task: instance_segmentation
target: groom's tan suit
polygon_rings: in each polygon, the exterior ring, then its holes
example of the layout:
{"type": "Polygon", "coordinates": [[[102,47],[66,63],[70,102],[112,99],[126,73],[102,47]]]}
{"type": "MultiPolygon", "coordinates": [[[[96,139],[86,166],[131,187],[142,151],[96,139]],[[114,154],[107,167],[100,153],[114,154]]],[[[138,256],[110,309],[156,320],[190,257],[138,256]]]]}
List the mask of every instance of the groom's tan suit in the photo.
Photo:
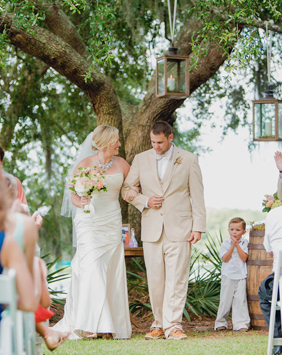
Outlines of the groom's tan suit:
{"type": "Polygon", "coordinates": [[[122,190],[123,197],[129,188],[137,185],[141,185],[141,191],[131,203],[142,212],[142,224],[141,237],[143,244],[151,304],[155,320],[152,326],[163,328],[167,336],[173,327],[181,327],[184,306],[186,299],[189,275],[190,257],[190,243],[186,241],[190,235],[191,231],[205,232],[205,210],[203,192],[202,176],[198,163],[197,157],[191,153],[174,146],[173,154],[169,162],[163,179],[159,178],[157,166],[156,154],[153,148],[135,156],[129,173],[122,190]],[[155,195],[163,196],[162,206],[158,209],[146,208],[147,199],[155,195]]]}

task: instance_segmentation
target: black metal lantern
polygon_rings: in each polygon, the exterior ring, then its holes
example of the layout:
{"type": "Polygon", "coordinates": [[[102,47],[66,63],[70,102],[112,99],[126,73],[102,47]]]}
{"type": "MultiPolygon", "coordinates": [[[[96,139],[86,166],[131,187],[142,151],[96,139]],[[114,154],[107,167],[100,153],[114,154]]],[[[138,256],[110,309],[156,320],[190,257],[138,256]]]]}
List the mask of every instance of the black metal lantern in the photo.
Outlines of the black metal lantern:
{"type": "Polygon", "coordinates": [[[181,56],[177,55],[177,48],[173,47],[169,48],[169,52],[161,57],[156,58],[157,62],[156,71],[156,96],[166,98],[185,99],[190,95],[189,84],[189,56],[181,56]]]}
{"type": "Polygon", "coordinates": [[[266,93],[265,98],[260,100],[253,100],[253,141],[282,141],[282,101],[274,98],[272,90],[267,90],[266,93]]]}

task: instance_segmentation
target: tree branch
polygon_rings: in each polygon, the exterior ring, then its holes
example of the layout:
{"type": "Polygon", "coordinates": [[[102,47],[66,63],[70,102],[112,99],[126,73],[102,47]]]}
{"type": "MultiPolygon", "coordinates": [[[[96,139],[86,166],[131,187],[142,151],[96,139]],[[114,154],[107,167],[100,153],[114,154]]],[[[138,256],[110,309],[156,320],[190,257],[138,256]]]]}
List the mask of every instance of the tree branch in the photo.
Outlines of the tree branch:
{"type": "Polygon", "coordinates": [[[60,38],[67,43],[83,57],[86,59],[88,58],[89,54],[85,45],[75,26],[57,3],[51,3],[45,0],[35,0],[35,6],[38,11],[42,11],[45,15],[45,19],[43,22],[48,28],[51,32],[60,38]]]}

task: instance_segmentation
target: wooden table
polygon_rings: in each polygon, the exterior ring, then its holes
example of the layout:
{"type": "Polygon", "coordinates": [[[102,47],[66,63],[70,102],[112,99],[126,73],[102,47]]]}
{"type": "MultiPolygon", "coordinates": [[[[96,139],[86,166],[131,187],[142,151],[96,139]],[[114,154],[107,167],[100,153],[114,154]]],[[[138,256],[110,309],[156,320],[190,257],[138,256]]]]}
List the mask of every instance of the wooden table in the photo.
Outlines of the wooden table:
{"type": "Polygon", "coordinates": [[[124,251],[125,257],[143,257],[143,248],[141,247],[129,248],[131,247],[124,247],[124,251]]]}
{"type": "MultiPolygon", "coordinates": [[[[124,247],[124,254],[126,258],[133,257],[143,257],[143,248],[141,247],[129,248],[131,247],[124,247]]],[[[130,319],[132,324],[136,327],[140,329],[143,329],[143,327],[139,324],[138,323],[134,317],[132,315],[130,311],[130,319]]]]}

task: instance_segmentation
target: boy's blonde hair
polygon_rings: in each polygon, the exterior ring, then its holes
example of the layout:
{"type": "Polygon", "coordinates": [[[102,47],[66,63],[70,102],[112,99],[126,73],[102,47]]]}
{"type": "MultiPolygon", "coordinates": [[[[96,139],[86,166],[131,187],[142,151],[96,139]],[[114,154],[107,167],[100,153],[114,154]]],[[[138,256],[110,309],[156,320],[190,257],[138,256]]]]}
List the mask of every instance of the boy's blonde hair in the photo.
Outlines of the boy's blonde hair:
{"type": "Polygon", "coordinates": [[[239,217],[234,217],[236,218],[232,218],[229,222],[228,227],[229,227],[231,223],[241,223],[244,231],[245,229],[246,231],[246,224],[245,220],[239,217]]]}
{"type": "Polygon", "coordinates": [[[92,144],[92,148],[94,151],[107,149],[110,145],[114,144],[118,141],[119,137],[119,132],[117,128],[111,126],[105,125],[100,125],[94,129],[93,134],[92,142],[95,142],[92,144]]]}

